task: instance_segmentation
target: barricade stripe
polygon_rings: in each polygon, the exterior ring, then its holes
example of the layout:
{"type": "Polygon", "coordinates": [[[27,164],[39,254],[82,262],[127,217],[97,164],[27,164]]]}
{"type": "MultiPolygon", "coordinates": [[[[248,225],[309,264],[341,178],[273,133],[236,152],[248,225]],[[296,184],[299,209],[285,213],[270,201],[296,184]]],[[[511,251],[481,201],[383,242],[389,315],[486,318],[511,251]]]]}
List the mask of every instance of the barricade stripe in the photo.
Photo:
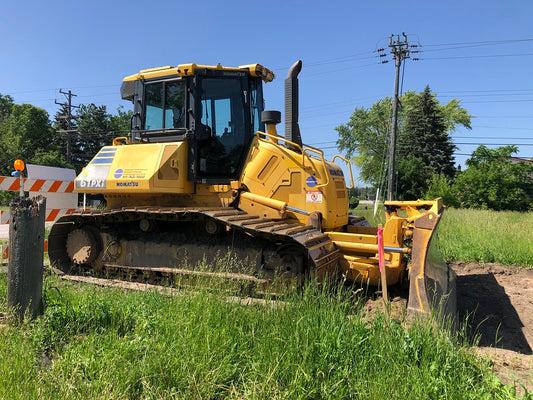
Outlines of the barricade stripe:
{"type": "Polygon", "coordinates": [[[41,179],[36,179],[35,182],[28,191],[33,192],[41,191],[40,190],[41,188],[45,182],[45,180],[41,179]]]}
{"type": "Polygon", "coordinates": [[[57,192],[62,183],[62,181],[54,181],[52,185],[49,190],[49,192],[57,192]]]}
{"type": "Polygon", "coordinates": [[[69,182],[63,181],[62,181],[59,188],[58,187],[58,192],[63,193],[65,193],[67,188],[69,184],[69,182]]]}
{"type": "MultiPolygon", "coordinates": [[[[1,256],[0,258],[4,259],[8,259],[9,251],[9,244],[4,244],[6,245],[1,245],[1,256]]],[[[46,238],[44,241],[44,253],[47,253],[48,251],[48,241],[46,238]]]]}
{"type": "Polygon", "coordinates": [[[50,211],[50,212],[47,216],[46,221],[50,222],[55,220],[60,211],[59,209],[54,209],[50,211]]]}
{"type": "Polygon", "coordinates": [[[20,184],[19,179],[14,179],[14,181],[7,190],[12,191],[16,191],[20,190],[20,184]]]}
{"type": "MultiPolygon", "coordinates": [[[[65,215],[67,215],[71,213],[77,209],[50,209],[52,210],[47,210],[46,218],[46,222],[52,222],[65,215]]],[[[10,213],[9,209],[4,211],[0,211],[0,224],[9,224],[10,220],[10,213]]]]}
{"type": "Polygon", "coordinates": [[[3,224],[8,224],[10,220],[10,211],[1,211],[0,216],[0,223],[3,224]]]}
{"type": "MultiPolygon", "coordinates": [[[[32,179],[24,178],[24,185],[25,191],[34,192],[46,192],[69,193],[74,193],[74,181],[58,181],[39,179],[32,179]]],[[[0,176],[0,190],[19,191],[20,189],[20,179],[17,177],[12,177],[0,176]]]]}

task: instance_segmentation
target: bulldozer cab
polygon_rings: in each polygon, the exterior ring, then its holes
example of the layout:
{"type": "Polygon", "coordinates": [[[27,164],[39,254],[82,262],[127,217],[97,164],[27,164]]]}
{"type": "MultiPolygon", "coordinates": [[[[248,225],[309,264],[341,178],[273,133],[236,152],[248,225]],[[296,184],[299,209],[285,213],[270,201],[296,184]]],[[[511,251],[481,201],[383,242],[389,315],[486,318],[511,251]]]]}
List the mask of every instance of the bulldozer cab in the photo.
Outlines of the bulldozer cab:
{"type": "Polygon", "coordinates": [[[238,178],[241,172],[244,160],[256,131],[265,129],[259,118],[263,109],[262,81],[267,79],[263,76],[254,76],[253,70],[243,67],[233,68],[197,66],[166,67],[142,71],[138,74],[125,79],[121,90],[123,99],[133,100],[134,106],[134,114],[132,119],[131,136],[131,143],[147,143],[173,141],[186,141],[188,145],[188,180],[195,182],[223,184],[238,178]]]}

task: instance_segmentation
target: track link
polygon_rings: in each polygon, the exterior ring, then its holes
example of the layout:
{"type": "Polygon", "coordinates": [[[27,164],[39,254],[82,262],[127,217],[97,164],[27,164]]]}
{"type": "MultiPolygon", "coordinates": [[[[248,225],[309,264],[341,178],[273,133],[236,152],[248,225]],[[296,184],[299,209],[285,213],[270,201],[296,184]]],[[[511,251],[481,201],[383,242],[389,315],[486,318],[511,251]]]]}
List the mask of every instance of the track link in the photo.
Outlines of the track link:
{"type": "MultiPolygon", "coordinates": [[[[152,223],[167,223],[177,227],[182,223],[204,221],[209,221],[230,230],[241,233],[248,238],[255,238],[265,243],[269,242],[295,249],[306,256],[306,273],[311,269],[315,271],[318,278],[322,279],[326,273],[333,273],[337,267],[339,251],[328,236],[311,226],[302,224],[295,220],[277,220],[262,218],[238,209],[225,207],[209,208],[172,208],[137,207],[118,210],[104,210],[76,211],[58,220],[54,225],[49,236],[49,253],[51,265],[69,274],[74,270],[82,274],[105,270],[107,276],[120,277],[135,281],[146,281],[146,275],[165,275],[174,274],[197,279],[199,272],[184,271],[173,265],[168,265],[163,261],[154,261],[154,266],[145,264],[139,265],[130,265],[114,262],[101,257],[95,265],[77,265],[72,260],[72,245],[67,246],[67,239],[70,235],[75,238],[85,236],[71,233],[81,228],[95,232],[99,231],[109,226],[123,226],[143,221],[148,230],[152,223]]],[[[249,287],[254,286],[264,289],[266,285],[262,279],[237,273],[228,273],[230,280],[239,280],[249,287]]],[[[103,243],[101,251],[110,253],[111,241],[103,243]]],[[[215,274],[224,278],[224,274],[215,274]]],[[[137,233],[142,238],[140,229],[137,233]]],[[[167,246],[173,247],[170,241],[167,246]]]]}

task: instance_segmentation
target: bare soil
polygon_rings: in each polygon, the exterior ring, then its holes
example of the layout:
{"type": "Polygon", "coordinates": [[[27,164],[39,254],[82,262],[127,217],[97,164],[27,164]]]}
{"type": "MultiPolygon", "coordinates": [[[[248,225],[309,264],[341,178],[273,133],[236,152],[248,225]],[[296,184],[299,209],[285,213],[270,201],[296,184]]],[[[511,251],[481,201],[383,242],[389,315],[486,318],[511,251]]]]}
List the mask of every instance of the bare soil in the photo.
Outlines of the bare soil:
{"type": "Polygon", "coordinates": [[[491,264],[482,265],[458,262],[449,264],[457,274],[457,285],[458,295],[457,302],[459,320],[466,321],[470,335],[475,341],[479,353],[490,358],[495,371],[504,383],[516,385],[518,390],[522,392],[525,387],[529,392],[533,391],[533,270],[522,269],[491,264]]]}

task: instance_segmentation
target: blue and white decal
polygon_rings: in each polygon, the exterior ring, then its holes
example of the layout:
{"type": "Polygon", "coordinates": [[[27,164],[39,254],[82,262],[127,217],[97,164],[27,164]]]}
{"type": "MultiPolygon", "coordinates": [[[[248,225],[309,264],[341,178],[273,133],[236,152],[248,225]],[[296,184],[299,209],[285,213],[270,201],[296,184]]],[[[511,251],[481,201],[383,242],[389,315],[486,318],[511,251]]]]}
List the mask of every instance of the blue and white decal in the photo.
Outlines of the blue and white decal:
{"type": "Polygon", "coordinates": [[[311,188],[315,187],[317,184],[317,180],[315,176],[309,176],[306,180],[306,185],[311,188]]]}
{"type": "MultiPolygon", "coordinates": [[[[108,173],[110,172],[111,164],[113,163],[116,152],[116,148],[112,147],[103,147],[96,155],[75,180],[75,185],[76,189],[105,189],[106,187],[108,173]]],[[[116,176],[118,170],[114,172],[116,176]]]]}
{"type": "Polygon", "coordinates": [[[111,164],[113,162],[116,151],[116,149],[112,147],[104,147],[99,151],[90,163],[90,164],[103,165],[111,164]]]}

